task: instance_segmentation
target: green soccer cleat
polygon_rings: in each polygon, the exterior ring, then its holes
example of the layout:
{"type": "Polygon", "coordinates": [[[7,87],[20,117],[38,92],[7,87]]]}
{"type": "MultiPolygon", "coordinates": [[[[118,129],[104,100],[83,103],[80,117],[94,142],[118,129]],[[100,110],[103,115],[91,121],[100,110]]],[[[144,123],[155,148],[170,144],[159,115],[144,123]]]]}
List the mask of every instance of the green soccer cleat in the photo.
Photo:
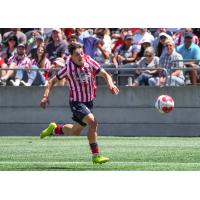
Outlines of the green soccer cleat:
{"type": "Polygon", "coordinates": [[[42,139],[48,136],[51,136],[53,133],[53,128],[54,130],[57,126],[56,123],[50,123],[49,126],[40,133],[40,138],[42,139]]]}
{"type": "Polygon", "coordinates": [[[94,156],[92,158],[93,163],[96,164],[100,164],[105,163],[109,161],[109,158],[98,155],[94,156]]]}

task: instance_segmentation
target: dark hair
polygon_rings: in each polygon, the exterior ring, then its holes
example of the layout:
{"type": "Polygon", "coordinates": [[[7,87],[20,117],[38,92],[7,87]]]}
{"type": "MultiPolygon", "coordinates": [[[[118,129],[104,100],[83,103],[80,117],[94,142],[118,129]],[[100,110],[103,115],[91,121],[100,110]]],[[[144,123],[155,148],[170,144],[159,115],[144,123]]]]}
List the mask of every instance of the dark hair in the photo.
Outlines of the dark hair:
{"type": "Polygon", "coordinates": [[[35,59],[37,62],[39,67],[41,67],[41,64],[44,63],[46,56],[46,49],[44,45],[39,45],[36,50],[35,59]],[[40,59],[39,60],[37,52],[39,48],[43,48],[44,51],[40,59]]]}
{"type": "MultiPolygon", "coordinates": [[[[141,48],[138,54],[137,55],[137,60],[138,60],[144,56],[145,49],[144,48],[142,44],[141,47],[141,48]]],[[[149,42],[150,46],[152,45],[150,44],[149,42]]],[[[147,46],[147,48],[148,48],[148,47],[147,46]]]]}
{"type": "Polygon", "coordinates": [[[70,41],[71,39],[75,39],[77,42],[78,38],[75,34],[71,34],[67,39],[67,41],[70,41]]]}
{"type": "Polygon", "coordinates": [[[156,54],[159,58],[160,57],[164,48],[165,48],[164,45],[161,44],[160,41],[159,42],[156,49],[156,54]]]}
{"type": "Polygon", "coordinates": [[[82,45],[78,43],[73,43],[69,45],[68,48],[69,53],[72,55],[75,50],[79,48],[82,48],[82,45]]]}
{"type": "Polygon", "coordinates": [[[8,41],[10,41],[12,39],[16,42],[15,45],[16,48],[18,45],[18,37],[17,39],[16,35],[10,34],[12,35],[9,35],[6,41],[6,46],[9,47],[8,41]]]}

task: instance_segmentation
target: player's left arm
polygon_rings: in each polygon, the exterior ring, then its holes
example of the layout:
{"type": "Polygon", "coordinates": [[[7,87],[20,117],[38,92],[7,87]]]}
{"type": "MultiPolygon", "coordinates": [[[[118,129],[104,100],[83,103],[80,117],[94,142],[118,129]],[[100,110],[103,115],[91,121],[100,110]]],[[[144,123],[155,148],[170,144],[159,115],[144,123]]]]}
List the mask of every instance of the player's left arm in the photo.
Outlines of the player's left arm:
{"type": "Polygon", "coordinates": [[[103,69],[102,68],[98,74],[105,79],[106,82],[109,90],[111,91],[111,93],[116,95],[120,92],[119,91],[118,87],[114,84],[112,79],[110,75],[103,69]]]}

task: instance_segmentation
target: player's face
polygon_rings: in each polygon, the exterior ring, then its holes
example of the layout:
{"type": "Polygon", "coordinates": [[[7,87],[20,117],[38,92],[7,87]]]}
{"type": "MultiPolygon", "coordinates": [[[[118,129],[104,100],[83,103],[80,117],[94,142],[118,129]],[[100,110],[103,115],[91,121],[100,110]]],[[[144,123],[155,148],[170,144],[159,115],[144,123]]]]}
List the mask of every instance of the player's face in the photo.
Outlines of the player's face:
{"type": "Polygon", "coordinates": [[[81,66],[83,65],[85,61],[84,57],[84,53],[82,48],[78,48],[73,52],[72,56],[72,60],[76,65],[81,66]]]}

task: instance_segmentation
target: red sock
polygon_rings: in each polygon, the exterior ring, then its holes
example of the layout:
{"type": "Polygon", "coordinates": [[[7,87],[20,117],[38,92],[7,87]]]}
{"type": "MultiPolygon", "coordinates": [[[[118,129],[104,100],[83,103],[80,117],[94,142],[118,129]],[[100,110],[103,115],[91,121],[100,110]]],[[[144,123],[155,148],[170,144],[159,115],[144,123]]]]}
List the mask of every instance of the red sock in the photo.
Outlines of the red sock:
{"type": "Polygon", "coordinates": [[[59,124],[57,124],[57,126],[54,130],[54,134],[57,135],[64,135],[62,128],[63,126],[59,124]]]}
{"type": "Polygon", "coordinates": [[[93,155],[95,155],[99,154],[99,148],[97,143],[93,143],[88,145],[90,145],[90,148],[93,155]]]}

